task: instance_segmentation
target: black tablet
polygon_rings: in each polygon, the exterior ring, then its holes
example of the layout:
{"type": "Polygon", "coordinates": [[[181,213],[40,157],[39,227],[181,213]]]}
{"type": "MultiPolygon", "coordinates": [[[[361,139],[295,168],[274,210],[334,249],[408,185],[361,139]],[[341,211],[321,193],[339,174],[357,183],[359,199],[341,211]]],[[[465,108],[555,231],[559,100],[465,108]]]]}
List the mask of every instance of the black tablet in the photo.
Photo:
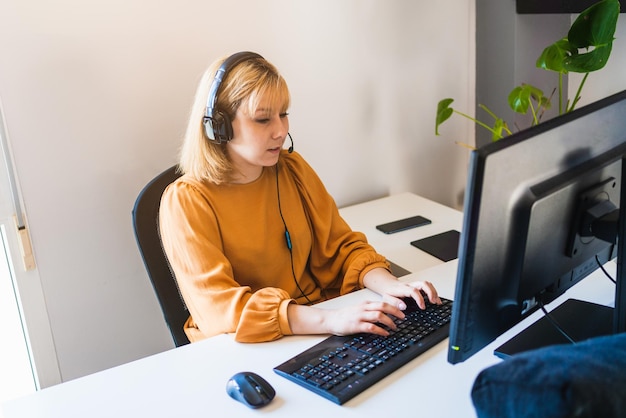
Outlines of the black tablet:
{"type": "Polygon", "coordinates": [[[436,257],[445,262],[458,258],[458,249],[460,234],[460,232],[455,230],[450,230],[448,231],[411,242],[411,245],[436,257]]]}

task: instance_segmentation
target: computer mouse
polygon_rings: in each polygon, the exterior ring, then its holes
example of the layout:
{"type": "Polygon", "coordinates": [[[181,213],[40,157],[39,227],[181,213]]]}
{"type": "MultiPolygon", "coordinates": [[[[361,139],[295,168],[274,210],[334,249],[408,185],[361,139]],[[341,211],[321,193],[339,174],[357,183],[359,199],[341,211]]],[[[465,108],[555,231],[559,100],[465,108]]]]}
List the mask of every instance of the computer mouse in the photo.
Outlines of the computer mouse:
{"type": "Polygon", "coordinates": [[[251,408],[259,408],[271,402],[275,396],[275,390],[266,380],[254,372],[244,371],[234,375],[227,381],[226,390],[229,396],[238,401],[251,408]]]}

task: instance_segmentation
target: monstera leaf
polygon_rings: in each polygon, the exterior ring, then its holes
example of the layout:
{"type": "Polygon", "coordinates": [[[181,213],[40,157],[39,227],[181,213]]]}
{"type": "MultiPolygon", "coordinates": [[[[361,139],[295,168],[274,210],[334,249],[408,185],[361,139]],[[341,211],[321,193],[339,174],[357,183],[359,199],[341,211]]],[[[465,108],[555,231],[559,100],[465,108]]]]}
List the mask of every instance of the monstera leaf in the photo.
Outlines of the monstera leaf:
{"type": "Polygon", "coordinates": [[[611,53],[617,21],[620,11],[619,1],[613,0],[603,0],[593,5],[581,13],[571,26],[567,36],[544,49],[536,64],[537,67],[558,72],[564,74],[568,72],[587,73],[599,70],[605,66],[611,53]]]}

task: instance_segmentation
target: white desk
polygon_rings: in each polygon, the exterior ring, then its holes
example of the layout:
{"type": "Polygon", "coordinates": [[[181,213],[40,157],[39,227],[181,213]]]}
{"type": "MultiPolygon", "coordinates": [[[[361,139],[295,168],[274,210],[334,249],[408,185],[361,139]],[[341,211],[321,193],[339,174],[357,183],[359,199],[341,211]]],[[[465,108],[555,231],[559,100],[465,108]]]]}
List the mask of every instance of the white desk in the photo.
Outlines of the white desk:
{"type": "Polygon", "coordinates": [[[389,197],[375,200],[340,209],[341,214],[354,230],[363,232],[367,236],[368,240],[379,252],[406,269],[415,272],[442,264],[440,260],[411,246],[409,242],[454,229],[461,231],[462,221],[462,213],[443,205],[410,193],[404,193],[389,197]],[[431,224],[392,234],[385,234],[375,228],[376,225],[409,217],[416,215],[421,215],[431,220],[431,224]]]}
{"type": "MultiPolygon", "coordinates": [[[[465,362],[454,366],[447,363],[447,339],[341,407],[275,374],[272,368],[321,340],[323,336],[302,336],[286,337],[276,342],[255,344],[235,343],[230,335],[221,335],[45,389],[34,394],[7,402],[3,406],[4,418],[37,417],[81,418],[112,417],[243,417],[254,416],[291,417],[373,417],[394,416],[475,417],[470,395],[471,385],[480,370],[499,361],[492,353],[495,348],[540,316],[537,312],[506,334],[465,362]],[[244,370],[254,371],[267,379],[276,388],[277,396],[271,404],[261,409],[251,410],[231,399],[225,392],[225,383],[231,375],[244,370]]],[[[353,227],[364,232],[381,253],[415,273],[401,278],[406,281],[431,280],[443,296],[453,298],[457,261],[443,263],[409,245],[410,241],[450,229],[461,229],[461,213],[410,194],[402,194],[342,209],[342,214],[353,227]],[[413,215],[420,214],[431,219],[433,224],[387,236],[373,228],[376,224],[413,215]]],[[[571,296],[612,305],[614,287],[600,273],[584,280],[555,302],[559,303],[571,296]]],[[[378,297],[367,289],[319,305],[330,307],[378,297]]]]}

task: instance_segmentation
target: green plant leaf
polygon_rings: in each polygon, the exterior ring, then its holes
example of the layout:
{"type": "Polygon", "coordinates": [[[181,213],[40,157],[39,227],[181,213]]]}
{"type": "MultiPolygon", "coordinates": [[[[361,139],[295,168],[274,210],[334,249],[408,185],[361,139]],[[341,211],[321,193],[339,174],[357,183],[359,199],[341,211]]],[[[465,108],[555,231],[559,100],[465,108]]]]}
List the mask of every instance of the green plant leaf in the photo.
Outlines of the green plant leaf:
{"type": "Polygon", "coordinates": [[[536,67],[566,74],[568,72],[563,63],[566,57],[570,56],[572,52],[577,53],[576,49],[571,47],[567,38],[564,38],[545,48],[536,62],[536,67]]]}
{"type": "Polygon", "coordinates": [[[612,43],[601,47],[598,47],[591,51],[586,53],[573,55],[573,56],[565,58],[563,65],[569,72],[583,73],[587,73],[599,70],[605,66],[610,56],[612,48],[612,43]]]}
{"type": "Polygon", "coordinates": [[[435,133],[438,137],[439,133],[438,128],[444,122],[452,116],[453,110],[450,106],[453,102],[453,98],[447,98],[441,100],[438,104],[437,108],[436,123],[436,128],[435,133]]]}
{"type": "Polygon", "coordinates": [[[596,71],[604,67],[609,59],[620,9],[619,0],[603,0],[589,7],[579,15],[570,28],[567,37],[560,40],[545,49],[537,60],[536,67],[565,74],[569,72],[584,73],[596,71]]]}
{"type": "Polygon", "coordinates": [[[512,110],[518,113],[526,114],[531,104],[531,99],[535,100],[540,105],[545,105],[550,101],[544,96],[543,91],[529,84],[522,84],[512,90],[508,97],[508,103],[512,110]]]}
{"type": "Polygon", "coordinates": [[[497,141],[503,137],[503,130],[505,130],[506,126],[506,124],[504,120],[500,118],[497,118],[495,122],[493,127],[492,140],[493,142],[497,141]]]}
{"type": "Polygon", "coordinates": [[[603,0],[593,5],[581,13],[573,23],[568,33],[568,39],[571,46],[576,49],[577,54],[572,51],[569,57],[565,57],[563,65],[569,72],[586,73],[596,71],[604,67],[609,59],[620,9],[619,0],[603,0]],[[579,49],[583,49],[588,52],[580,52],[579,49]]]}
{"type": "Polygon", "coordinates": [[[511,109],[518,113],[525,114],[527,111],[530,104],[530,91],[522,85],[514,88],[511,92],[508,97],[508,102],[511,109]]]}
{"type": "Polygon", "coordinates": [[[551,101],[549,97],[544,96],[542,91],[538,89],[537,88],[538,92],[537,96],[532,95],[534,96],[532,97],[537,101],[538,105],[538,107],[542,107],[546,109],[550,109],[551,107],[551,101]]]}
{"type": "Polygon", "coordinates": [[[585,10],[579,15],[570,28],[567,38],[572,46],[576,48],[580,48],[599,47],[613,42],[616,25],[620,10],[620,4],[618,0],[604,0],[596,3],[585,10]]]}

